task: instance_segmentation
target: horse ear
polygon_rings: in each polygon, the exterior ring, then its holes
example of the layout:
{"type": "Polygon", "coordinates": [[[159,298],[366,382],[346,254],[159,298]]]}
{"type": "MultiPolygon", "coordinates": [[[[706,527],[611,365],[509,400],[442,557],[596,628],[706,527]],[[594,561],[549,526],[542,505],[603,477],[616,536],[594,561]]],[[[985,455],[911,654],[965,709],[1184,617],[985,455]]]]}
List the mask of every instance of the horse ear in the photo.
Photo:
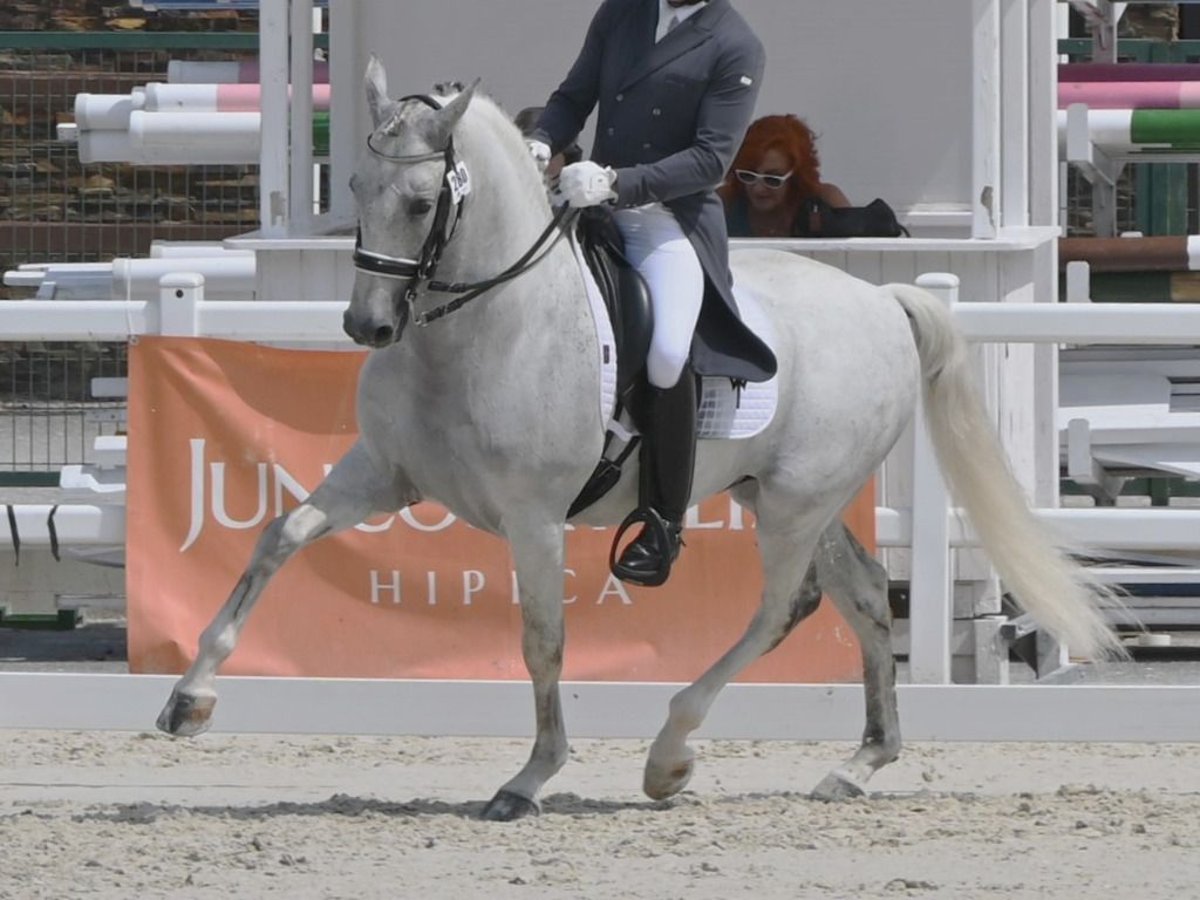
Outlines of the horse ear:
{"type": "Polygon", "coordinates": [[[443,146],[447,143],[454,128],[464,115],[480,82],[478,77],[472,84],[463,90],[452,100],[441,109],[435,115],[431,144],[438,147],[443,146]]]}
{"type": "Polygon", "coordinates": [[[382,63],[376,55],[372,53],[366,68],[364,81],[368,105],[371,115],[374,128],[379,128],[387,116],[391,102],[387,92],[387,79],[386,72],[382,63]]]}

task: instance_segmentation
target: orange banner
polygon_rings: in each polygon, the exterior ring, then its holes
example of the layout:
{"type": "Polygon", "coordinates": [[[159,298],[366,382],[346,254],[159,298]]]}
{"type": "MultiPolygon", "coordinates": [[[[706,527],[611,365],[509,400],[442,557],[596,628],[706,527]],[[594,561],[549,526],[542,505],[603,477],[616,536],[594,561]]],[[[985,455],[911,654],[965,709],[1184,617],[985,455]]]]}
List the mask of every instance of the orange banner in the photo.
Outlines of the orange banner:
{"type": "MultiPolygon", "coordinates": [[[[300,503],[356,438],[353,394],[364,353],[280,350],[242,343],[186,338],[142,338],[131,347],[126,550],[130,669],[142,673],[180,673],[194,656],[198,637],[238,581],[265,524],[300,503]]],[[[222,673],[294,676],[519,679],[527,678],[520,652],[520,615],[507,545],[458,521],[440,506],[425,503],[318,542],[301,551],[278,572],[260,600],[222,673]]],[[[654,590],[625,585],[610,577],[606,564],[612,531],[584,527],[568,529],[565,583],[567,642],[564,677],[569,680],[691,681],[738,639],[760,601],[761,575],[751,518],[726,495],[703,502],[688,514],[687,545],[668,585],[654,590]]],[[[862,670],[853,633],[827,602],[787,642],[743,673],[744,682],[833,682],[859,679],[862,670]]],[[[874,497],[867,489],[846,513],[863,544],[873,547],[874,497]]]]}

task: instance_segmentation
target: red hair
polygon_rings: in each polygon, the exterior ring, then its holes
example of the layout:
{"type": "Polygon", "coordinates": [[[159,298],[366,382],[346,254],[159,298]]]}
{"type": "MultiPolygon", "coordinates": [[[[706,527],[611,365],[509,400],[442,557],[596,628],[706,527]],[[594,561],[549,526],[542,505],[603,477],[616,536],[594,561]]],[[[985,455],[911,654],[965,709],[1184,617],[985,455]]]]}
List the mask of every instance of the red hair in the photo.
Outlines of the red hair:
{"type": "Polygon", "coordinates": [[[719,191],[727,202],[745,199],[745,189],[733,174],[736,169],[759,171],[764,157],[769,150],[777,150],[785,156],[793,173],[786,186],[788,205],[797,211],[803,199],[818,195],[820,183],[820,165],[815,135],[803,120],[792,114],[763,116],[752,123],[719,191]]]}

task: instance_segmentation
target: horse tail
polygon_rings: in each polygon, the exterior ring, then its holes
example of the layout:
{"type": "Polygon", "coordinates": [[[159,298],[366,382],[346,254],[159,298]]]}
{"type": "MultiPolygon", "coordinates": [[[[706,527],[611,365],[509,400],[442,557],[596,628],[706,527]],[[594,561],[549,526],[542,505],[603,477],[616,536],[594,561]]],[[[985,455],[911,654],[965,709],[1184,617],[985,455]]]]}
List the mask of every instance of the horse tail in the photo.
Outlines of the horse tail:
{"type": "Polygon", "coordinates": [[[1033,514],[986,413],[972,377],[966,344],[944,303],[925,290],[910,285],[894,284],[887,286],[908,315],[920,359],[927,428],[949,490],[966,511],[977,534],[1006,587],[1022,607],[1075,654],[1095,659],[1126,655],[1099,607],[1101,600],[1123,609],[1112,590],[1099,582],[1068,556],[1069,549],[1033,514]]]}

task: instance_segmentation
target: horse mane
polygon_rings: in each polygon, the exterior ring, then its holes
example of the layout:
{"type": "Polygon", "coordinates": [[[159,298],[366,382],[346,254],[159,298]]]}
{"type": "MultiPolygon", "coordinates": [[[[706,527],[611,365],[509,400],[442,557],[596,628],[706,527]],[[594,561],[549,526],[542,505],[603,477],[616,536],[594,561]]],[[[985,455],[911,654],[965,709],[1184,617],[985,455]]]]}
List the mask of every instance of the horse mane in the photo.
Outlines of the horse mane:
{"type": "MultiPolygon", "coordinates": [[[[544,186],[541,175],[526,145],[524,136],[515,123],[512,116],[493,98],[481,89],[477,87],[464,120],[474,118],[482,123],[488,131],[487,144],[478,148],[482,152],[495,154],[497,149],[502,149],[504,155],[513,165],[514,170],[520,173],[540,194],[544,194],[544,186]]],[[[434,97],[442,102],[449,102],[459,91],[443,95],[439,94],[434,97]]],[[[461,87],[460,83],[453,83],[453,87],[461,87]]]]}
{"type": "MultiPolygon", "coordinates": [[[[524,137],[511,116],[497,101],[480,88],[476,89],[464,121],[474,118],[482,122],[489,131],[487,147],[479,146],[480,151],[495,151],[497,139],[510,160],[526,162],[530,165],[515,164],[518,170],[527,170],[537,176],[537,184],[541,184],[540,174],[526,147],[524,137]]],[[[375,130],[382,136],[398,136],[414,115],[426,109],[423,105],[415,103],[397,103],[391,116],[375,130]]],[[[461,81],[436,83],[428,95],[443,106],[453,100],[465,87],[461,81]]],[[[472,141],[469,133],[463,135],[467,142],[472,141]]]]}

